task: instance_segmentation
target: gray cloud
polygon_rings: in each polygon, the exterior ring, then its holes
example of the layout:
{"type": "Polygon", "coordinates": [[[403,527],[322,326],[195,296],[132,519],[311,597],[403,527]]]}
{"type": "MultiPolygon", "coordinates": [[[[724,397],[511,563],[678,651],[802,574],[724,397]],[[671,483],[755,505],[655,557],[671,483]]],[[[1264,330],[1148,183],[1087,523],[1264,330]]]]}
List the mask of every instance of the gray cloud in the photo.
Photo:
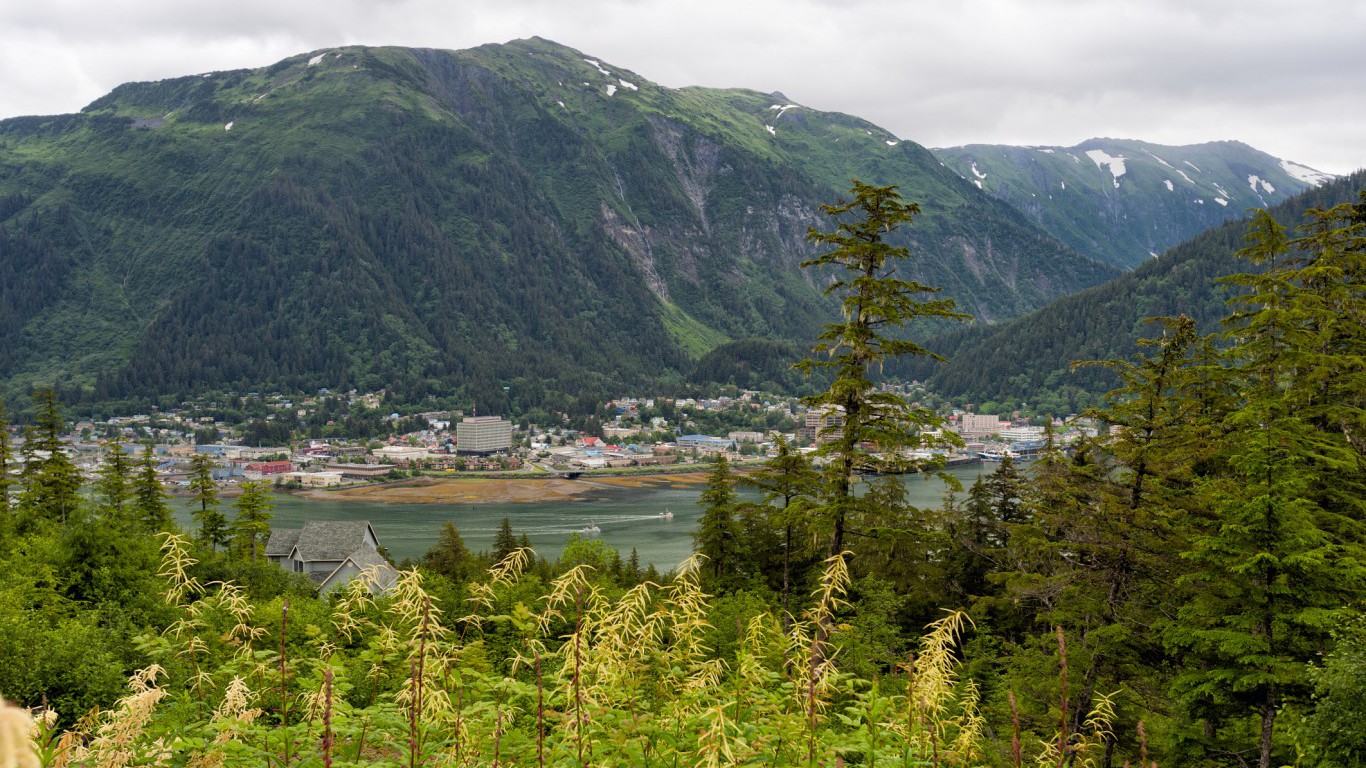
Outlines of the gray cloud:
{"type": "Polygon", "coordinates": [[[667,86],[699,85],[777,90],[812,108],[857,114],[909,139],[933,146],[973,143],[1069,144],[1100,134],[1178,144],[1237,138],[1275,155],[1339,174],[1366,165],[1366,87],[1356,52],[1366,32],[1366,5],[1353,0],[1321,0],[1311,12],[1281,0],[965,0],[951,3],[896,0],[577,0],[503,0],[499,2],[434,0],[242,0],[232,3],[138,0],[121,3],[53,0],[43,3],[10,3],[0,14],[0,116],[73,112],[126,80],[152,80],[218,69],[264,66],[290,55],[349,43],[461,48],[535,35],[551,38],[667,86]]]}

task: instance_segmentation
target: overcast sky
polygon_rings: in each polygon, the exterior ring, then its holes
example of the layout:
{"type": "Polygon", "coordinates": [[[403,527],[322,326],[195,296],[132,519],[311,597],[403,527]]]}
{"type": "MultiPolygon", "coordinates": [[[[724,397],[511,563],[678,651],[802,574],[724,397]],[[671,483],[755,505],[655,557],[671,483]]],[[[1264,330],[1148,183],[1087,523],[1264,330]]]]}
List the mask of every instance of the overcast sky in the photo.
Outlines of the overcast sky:
{"type": "Polygon", "coordinates": [[[1310,5],[1279,0],[730,0],[226,0],[5,0],[0,3],[0,117],[75,112],[122,82],[160,79],[217,70],[266,66],[288,56],[343,44],[396,45],[457,49],[533,36],[549,38],[665,86],[701,85],[779,91],[806,107],[855,114],[929,147],[984,143],[1071,145],[1094,136],[1140,139],[1171,145],[1233,138],[1322,171],[1344,173],[1366,165],[1366,1],[1320,0],[1310,5]]]}

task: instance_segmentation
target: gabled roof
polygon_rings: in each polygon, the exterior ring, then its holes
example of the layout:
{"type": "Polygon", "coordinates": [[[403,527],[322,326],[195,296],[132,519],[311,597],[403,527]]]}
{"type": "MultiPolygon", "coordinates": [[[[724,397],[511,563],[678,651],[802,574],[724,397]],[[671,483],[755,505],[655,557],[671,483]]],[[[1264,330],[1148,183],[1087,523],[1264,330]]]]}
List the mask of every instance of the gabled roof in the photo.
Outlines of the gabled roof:
{"type": "Polygon", "coordinates": [[[321,561],[341,561],[364,546],[367,532],[378,541],[368,521],[307,521],[299,533],[295,546],[302,562],[321,561]]]}
{"type": "Polygon", "coordinates": [[[264,552],[267,557],[276,556],[284,557],[289,555],[296,545],[301,533],[300,529],[280,529],[272,531],[264,552]]]}
{"type": "Polygon", "coordinates": [[[301,529],[274,529],[266,545],[266,556],[295,557],[303,562],[324,561],[334,562],[343,560],[349,555],[365,546],[367,531],[374,541],[379,541],[368,521],[307,521],[301,529]]]}
{"type": "Polygon", "coordinates": [[[357,578],[374,577],[368,580],[368,586],[373,593],[387,592],[398,579],[398,571],[385,560],[378,552],[367,547],[362,547],[350,555],[335,569],[319,582],[319,586],[325,590],[335,586],[332,582],[334,578],[349,563],[354,565],[361,573],[357,578]]]}

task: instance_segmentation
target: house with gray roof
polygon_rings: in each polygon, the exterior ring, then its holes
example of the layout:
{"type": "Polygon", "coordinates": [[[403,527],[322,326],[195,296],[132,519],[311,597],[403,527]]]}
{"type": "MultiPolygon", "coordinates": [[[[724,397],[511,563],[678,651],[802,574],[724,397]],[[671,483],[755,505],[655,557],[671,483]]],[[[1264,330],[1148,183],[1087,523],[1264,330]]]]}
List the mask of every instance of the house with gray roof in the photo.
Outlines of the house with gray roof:
{"type": "Polygon", "coordinates": [[[266,546],[266,559],[292,572],[306,574],[324,592],[339,586],[369,570],[375,575],[370,587],[373,592],[386,592],[397,579],[398,573],[378,551],[378,539],[368,521],[307,521],[301,529],[285,529],[273,530],[266,546]]]}

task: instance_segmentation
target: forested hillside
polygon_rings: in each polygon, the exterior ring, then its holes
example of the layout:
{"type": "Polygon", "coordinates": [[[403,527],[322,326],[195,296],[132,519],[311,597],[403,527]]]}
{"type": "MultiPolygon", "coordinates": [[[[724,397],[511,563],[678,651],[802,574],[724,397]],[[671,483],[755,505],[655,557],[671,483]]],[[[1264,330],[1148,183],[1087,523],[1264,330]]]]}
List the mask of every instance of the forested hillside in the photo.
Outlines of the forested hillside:
{"type": "Polygon", "coordinates": [[[632,384],[680,382],[706,352],[730,340],[760,337],[807,342],[833,307],[820,294],[820,277],[800,275],[796,264],[813,253],[805,232],[851,177],[899,185],[924,211],[902,241],[916,253],[911,276],[942,287],[982,320],[1006,319],[1114,275],[1114,270],[1068,250],[1013,210],[944,169],[926,149],[856,118],[806,109],[777,94],[692,88],[672,90],[549,41],[536,39],[463,51],[352,47],[296,56],[269,67],[123,85],[77,114],[0,121],[0,376],[13,396],[38,383],[96,399],[217,390],[391,388],[407,399],[433,392],[462,395],[492,410],[553,402],[568,408],[632,384]]]}
{"type": "MultiPolygon", "coordinates": [[[[1059,300],[1038,311],[997,326],[978,324],[935,337],[928,345],[949,360],[943,365],[916,365],[909,373],[926,378],[934,390],[961,402],[1008,404],[1027,402],[1050,413],[1073,413],[1118,383],[1106,369],[1090,367],[1071,370],[1072,362],[1113,358],[1155,332],[1146,318],[1184,314],[1194,319],[1201,334],[1219,331],[1219,320],[1226,315],[1230,289],[1219,279],[1247,268],[1235,255],[1244,245],[1245,221],[1228,223],[1197,236],[1129,274],[1105,284],[1059,300]]],[[[1275,218],[1290,229],[1305,223],[1305,211],[1357,201],[1366,184],[1366,172],[1358,172],[1306,192],[1270,209],[1275,218]]]]}

